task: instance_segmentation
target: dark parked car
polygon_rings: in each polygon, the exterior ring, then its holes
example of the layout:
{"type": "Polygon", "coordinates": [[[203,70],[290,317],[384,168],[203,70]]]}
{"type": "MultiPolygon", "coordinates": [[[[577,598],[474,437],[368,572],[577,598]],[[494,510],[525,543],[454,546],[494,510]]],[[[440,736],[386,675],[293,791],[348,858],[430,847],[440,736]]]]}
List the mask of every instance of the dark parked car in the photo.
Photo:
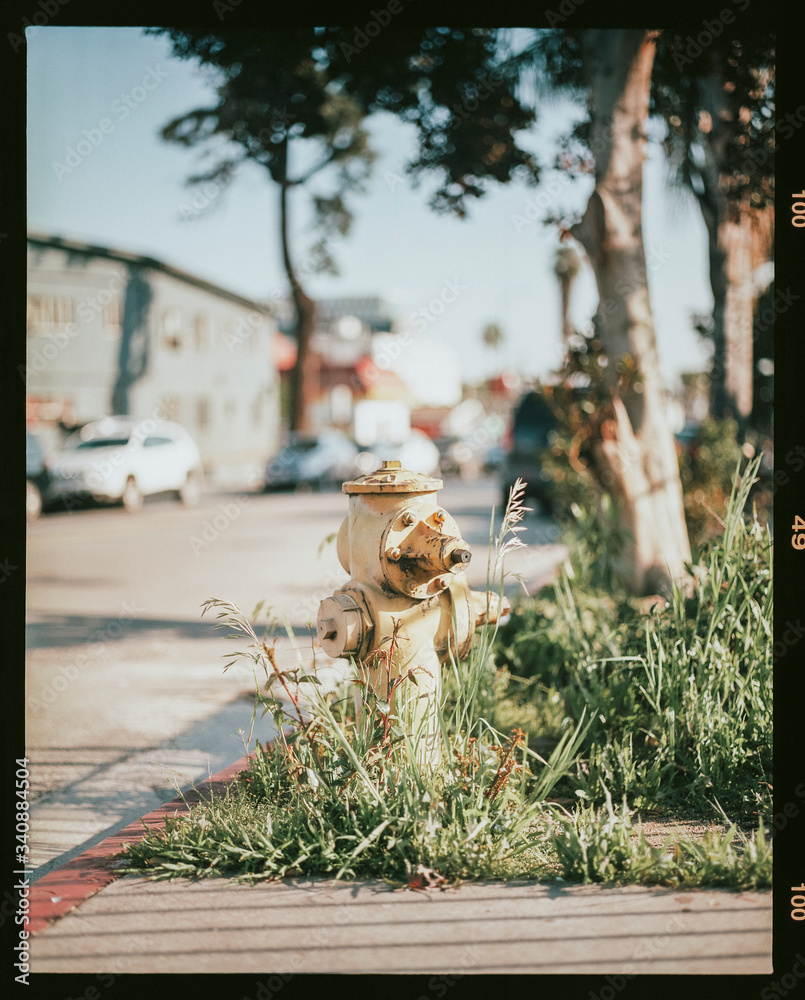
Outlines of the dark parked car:
{"type": "Polygon", "coordinates": [[[26,429],[26,517],[29,522],[34,521],[38,518],[43,508],[43,504],[49,489],[51,478],[50,473],[46,465],[44,453],[41,445],[36,437],[26,429]]]}
{"type": "Polygon", "coordinates": [[[509,444],[501,465],[502,500],[504,507],[508,501],[510,488],[519,477],[526,482],[526,495],[538,501],[546,513],[551,513],[553,506],[553,480],[543,468],[542,457],[551,444],[552,435],[557,426],[557,420],[541,393],[532,390],[522,396],[513,410],[509,444]]]}
{"type": "Polygon", "coordinates": [[[356,445],[342,433],[332,430],[315,433],[295,433],[291,435],[287,444],[269,461],[265,475],[265,490],[292,488],[306,488],[314,489],[338,485],[359,475],[356,459],[359,453],[356,445]]]}

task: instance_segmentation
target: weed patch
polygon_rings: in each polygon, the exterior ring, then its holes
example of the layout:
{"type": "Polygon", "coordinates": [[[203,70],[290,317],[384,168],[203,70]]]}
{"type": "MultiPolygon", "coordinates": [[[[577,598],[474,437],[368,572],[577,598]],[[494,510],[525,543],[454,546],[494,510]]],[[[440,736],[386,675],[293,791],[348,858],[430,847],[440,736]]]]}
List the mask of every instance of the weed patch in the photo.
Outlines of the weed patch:
{"type": "MultiPolygon", "coordinates": [[[[251,620],[227,601],[206,602],[219,626],[248,647],[231,655],[228,666],[244,657],[254,665],[257,712],[271,713],[280,735],[269,745],[255,744],[248,767],[222,796],[201,803],[127,849],[125,871],[160,878],[222,875],[251,882],[295,875],[328,875],[335,878],[378,877],[412,887],[481,878],[547,878],[687,886],[767,887],[771,879],[771,849],[762,819],[772,815],[770,775],[772,747],[771,541],[767,529],[743,515],[756,463],[733,486],[722,535],[710,542],[692,571],[693,595],[638,602],[620,588],[607,559],[615,537],[603,523],[575,510],[580,531],[567,566],[553,589],[516,606],[510,624],[480,629],[466,661],[450,660],[443,669],[443,694],[437,713],[440,754],[434,763],[407,719],[360,681],[360,672],[335,691],[324,692],[302,659],[290,670],[278,667],[270,634],[259,637],[251,620]],[[632,815],[649,810],[730,816],[740,825],[658,846],[650,844],[632,815]]],[[[498,591],[503,594],[502,556],[519,542],[520,486],[514,489],[489,562],[499,570],[498,591]]],[[[399,682],[417,685],[415,668],[399,682]]]]}
{"type": "Polygon", "coordinates": [[[685,808],[697,813],[723,809],[740,821],[771,814],[772,714],[772,614],[771,537],[755,516],[743,517],[758,460],[734,483],[722,534],[707,544],[698,564],[691,568],[693,594],[688,598],[678,589],[668,605],[661,597],[634,600],[608,575],[587,516],[576,511],[580,531],[565,569],[552,589],[521,603],[500,635],[496,664],[508,674],[509,695],[517,704],[526,688],[561,696],[565,727],[585,716],[590,722],[582,749],[583,759],[570,792],[590,804],[602,804],[607,790],[638,808],[685,808]]]}

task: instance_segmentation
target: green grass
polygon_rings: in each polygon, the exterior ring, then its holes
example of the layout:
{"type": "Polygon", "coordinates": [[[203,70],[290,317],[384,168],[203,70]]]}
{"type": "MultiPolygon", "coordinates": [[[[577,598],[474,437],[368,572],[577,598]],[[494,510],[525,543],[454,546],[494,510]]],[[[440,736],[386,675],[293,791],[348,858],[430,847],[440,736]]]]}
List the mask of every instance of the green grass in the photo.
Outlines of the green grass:
{"type": "Polygon", "coordinates": [[[711,814],[723,807],[736,821],[754,823],[758,814],[772,815],[772,616],[771,539],[767,529],[743,514],[756,466],[755,461],[733,488],[722,534],[710,543],[691,572],[692,593],[688,596],[677,590],[667,608],[635,600],[604,575],[607,567],[580,512],[583,537],[574,545],[569,565],[551,590],[520,605],[499,638],[497,664],[506,677],[508,699],[519,705],[532,694],[552,707],[542,720],[554,719],[552,735],[560,735],[554,701],[560,699],[564,726],[574,726],[584,713],[591,723],[582,748],[584,760],[568,790],[590,804],[602,804],[607,790],[618,800],[625,795],[633,806],[711,814]]]}
{"type": "MultiPolygon", "coordinates": [[[[244,656],[254,664],[258,710],[271,713],[283,734],[267,746],[256,744],[248,768],[223,795],[193,807],[187,817],[170,821],[127,849],[127,871],[157,878],[216,875],[251,881],[298,875],[383,878],[402,885],[425,868],[445,879],[522,878],[761,888],[770,884],[771,848],[765,837],[762,817],[771,815],[771,590],[769,533],[743,514],[753,472],[752,466],[733,490],[723,534],[711,544],[693,575],[693,596],[677,593],[667,610],[649,610],[622,593],[605,560],[595,557],[596,539],[613,551],[606,525],[578,513],[583,536],[552,592],[522,603],[507,626],[482,628],[466,661],[444,665],[444,695],[438,709],[441,761],[427,764],[416,734],[366,687],[360,688],[360,711],[356,713],[351,685],[324,694],[300,661],[294,670],[279,670],[271,642],[231,603],[209,601],[219,626],[249,643],[229,664],[244,656]],[[659,809],[723,816],[722,806],[739,825],[757,828],[750,837],[734,827],[699,841],[686,837],[662,848],[651,847],[632,820],[634,810],[659,809]]],[[[490,560],[490,575],[503,590],[502,555],[517,544],[523,510],[513,494],[490,560]]]]}
{"type": "Polygon", "coordinates": [[[687,837],[666,839],[662,847],[654,847],[646,839],[641,827],[633,824],[630,811],[625,802],[617,812],[608,794],[603,808],[581,807],[572,815],[556,815],[551,825],[550,835],[561,869],[562,877],[569,881],[659,885],[687,887],[721,887],[744,890],[769,888],[772,881],[772,851],[762,821],[752,836],[746,836],[733,824],[723,833],[713,830],[706,832],[700,841],[687,837]]]}

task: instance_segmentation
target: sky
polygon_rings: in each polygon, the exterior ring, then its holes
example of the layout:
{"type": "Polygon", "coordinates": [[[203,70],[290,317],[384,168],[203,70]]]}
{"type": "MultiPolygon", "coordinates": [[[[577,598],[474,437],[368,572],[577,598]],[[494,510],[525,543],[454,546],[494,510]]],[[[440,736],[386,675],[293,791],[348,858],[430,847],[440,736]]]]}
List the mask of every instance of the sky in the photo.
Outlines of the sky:
{"type": "MultiPolygon", "coordinates": [[[[146,254],[259,301],[287,293],[278,238],[278,193],[261,167],[244,165],[229,188],[188,189],[185,179],[201,166],[200,152],[164,142],[158,135],[163,124],[212,98],[210,78],[194,64],[172,58],[168,41],[129,27],[46,27],[28,31],[28,223],[31,230],[146,254]]],[[[386,114],[369,120],[372,144],[379,153],[366,191],[353,199],[354,223],[348,236],[333,246],[339,276],[309,274],[306,288],[315,297],[382,295],[414,334],[441,345],[441,356],[453,358],[464,381],[473,382],[508,368],[527,376],[544,376],[561,362],[559,288],[551,269],[559,239],[555,228],[543,225],[544,208],[583,211],[593,183],[589,178],[568,184],[560,174],[547,172],[542,186],[497,185],[472,207],[466,221],[438,215],[426,205],[433,182],[413,188],[402,172],[415,147],[412,129],[386,114]],[[502,328],[505,340],[496,352],[482,346],[483,326],[494,321],[502,328]]],[[[691,314],[708,312],[712,302],[708,284],[706,231],[693,200],[669,189],[666,166],[657,142],[649,142],[644,182],[644,234],[658,347],[666,382],[673,387],[681,372],[703,370],[708,354],[691,325],[691,314]]],[[[544,161],[553,161],[551,138],[567,126],[570,105],[553,101],[541,108],[538,132],[528,141],[544,161]]],[[[314,239],[305,192],[295,192],[291,238],[296,259],[303,265],[314,239]]],[[[578,328],[586,327],[598,300],[591,271],[586,265],[575,284],[570,311],[578,328]]]]}

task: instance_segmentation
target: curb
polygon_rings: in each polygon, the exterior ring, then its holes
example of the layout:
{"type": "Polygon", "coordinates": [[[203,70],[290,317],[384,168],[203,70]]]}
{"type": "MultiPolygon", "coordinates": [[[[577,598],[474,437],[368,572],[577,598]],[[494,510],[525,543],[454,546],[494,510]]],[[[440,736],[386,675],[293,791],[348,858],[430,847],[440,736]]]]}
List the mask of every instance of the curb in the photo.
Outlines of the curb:
{"type": "Polygon", "coordinates": [[[36,881],[28,890],[29,908],[27,930],[32,936],[76,908],[87,899],[120,877],[120,873],[113,868],[112,856],[120,853],[124,845],[139,841],[144,835],[144,826],[151,830],[162,827],[167,817],[178,817],[188,814],[191,806],[208,796],[224,792],[237,775],[247,767],[252,754],[248,754],[190,789],[186,794],[160,806],[127,825],[120,830],[36,881]]]}

